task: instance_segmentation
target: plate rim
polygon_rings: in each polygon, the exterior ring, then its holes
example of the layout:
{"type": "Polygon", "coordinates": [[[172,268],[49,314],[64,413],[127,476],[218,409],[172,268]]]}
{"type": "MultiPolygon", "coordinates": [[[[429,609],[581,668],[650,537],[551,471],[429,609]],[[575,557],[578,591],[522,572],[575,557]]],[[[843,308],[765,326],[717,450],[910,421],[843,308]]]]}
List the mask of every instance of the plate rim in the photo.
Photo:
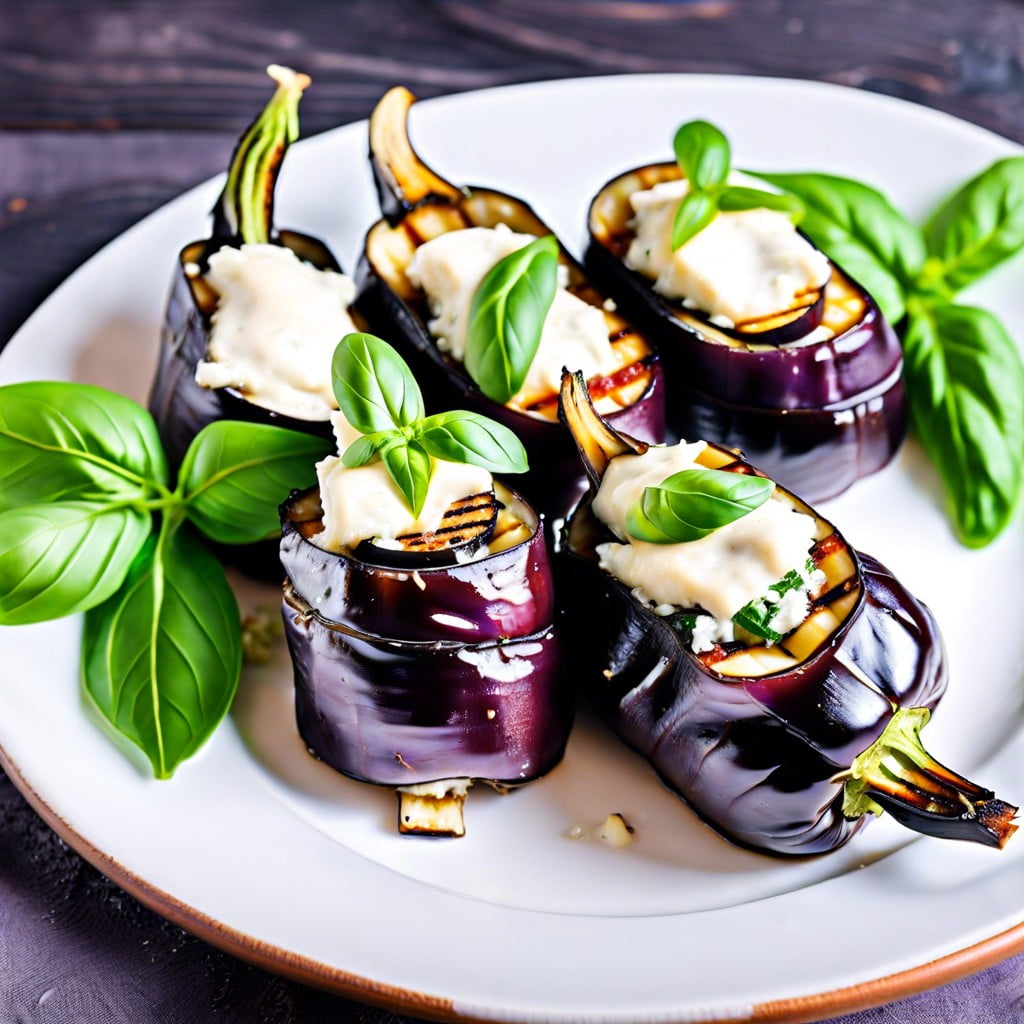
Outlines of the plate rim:
{"type": "MultiPolygon", "coordinates": [[[[43,821],[94,867],[150,909],[219,949],[274,973],[360,1001],[430,1019],[468,1021],[528,1019],[564,1020],[570,1017],[563,1008],[514,1018],[506,1007],[476,1007],[486,1015],[460,1012],[456,997],[439,996],[375,980],[285,949],[219,921],[139,876],[81,834],[41,797],[0,743],[0,766],[43,821]]],[[[845,987],[754,1003],[750,1015],[740,1018],[702,1015],[698,1018],[711,1024],[730,1024],[741,1019],[758,1022],[810,1021],[867,1008],[933,988],[992,966],[1024,950],[1024,920],[1009,928],[947,954],[902,970],[845,987]]],[[[776,83],[799,90],[835,91],[867,101],[902,108],[904,112],[969,129],[1020,149],[1015,140],[946,112],[894,97],[818,80],[751,75],[722,74],[654,73],[650,74],[580,76],[487,87],[423,100],[422,104],[443,103],[486,93],[520,91],[572,84],[605,82],[623,78],[691,82],[705,79],[743,84],[776,83]]],[[[41,307],[49,304],[84,266],[100,258],[109,247],[184,196],[209,187],[216,176],[181,192],[108,242],[70,273],[10,337],[8,344],[30,329],[41,307]]],[[[645,1014],[646,1021],[690,1019],[678,1012],[645,1014]]],[[[366,121],[356,121],[303,138],[316,138],[335,131],[365,127],[366,121]]],[[[621,1011],[611,1011],[600,1018],[603,1022],[621,1018],[621,1011]]]]}

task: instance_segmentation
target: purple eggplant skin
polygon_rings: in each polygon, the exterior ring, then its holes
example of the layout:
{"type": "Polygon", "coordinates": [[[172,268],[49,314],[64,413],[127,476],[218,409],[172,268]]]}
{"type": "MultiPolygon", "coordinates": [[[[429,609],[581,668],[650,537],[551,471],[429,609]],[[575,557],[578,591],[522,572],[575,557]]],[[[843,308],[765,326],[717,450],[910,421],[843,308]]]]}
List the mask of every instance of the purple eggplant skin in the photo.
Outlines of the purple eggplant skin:
{"type": "MultiPolygon", "coordinates": [[[[205,388],[195,382],[197,364],[208,357],[212,314],[216,307],[216,295],[201,282],[209,257],[224,246],[241,244],[238,239],[213,238],[188,244],[180,252],[174,272],[163,325],[157,368],[148,401],[149,409],[155,418],[170,465],[179,466],[190,443],[203,427],[219,419],[230,419],[274,425],[330,439],[333,435],[330,420],[301,420],[275,412],[249,400],[235,388],[205,388]],[[192,266],[200,268],[199,277],[189,276],[186,268],[192,266]]],[[[280,231],[274,240],[295,252],[298,257],[318,268],[341,272],[337,261],[324,244],[315,238],[290,231],[280,231]]]]}
{"type": "Polygon", "coordinates": [[[549,772],[562,757],[572,721],[573,696],[562,671],[560,634],[555,625],[551,569],[539,519],[534,520],[530,537],[515,546],[465,565],[405,571],[369,565],[343,554],[324,551],[307,539],[303,525],[316,521],[318,500],[315,490],[295,494],[282,507],[281,561],[287,575],[283,611],[286,635],[294,667],[298,729],[313,754],[340,772],[363,781],[389,785],[405,785],[465,776],[517,786],[549,772]]]}
{"type": "MultiPolygon", "coordinates": [[[[554,419],[543,419],[498,403],[483,394],[460,362],[443,355],[427,327],[429,313],[423,296],[403,297],[388,281],[375,257],[376,234],[388,228],[383,220],[370,229],[356,273],[357,291],[355,307],[368,321],[389,325],[388,338],[409,364],[421,386],[428,409],[466,408],[496,420],[515,432],[528,452],[530,472],[516,480],[516,488],[551,515],[564,514],[583,493],[584,483],[574,443],[563,426],[554,419]]],[[[636,401],[607,417],[616,429],[646,441],[659,444],[665,437],[665,391],[659,357],[651,349],[641,362],[649,381],[636,401]]],[[[477,208],[494,209],[495,219],[480,226],[508,223],[513,229],[543,236],[551,232],[526,204],[504,194],[474,187],[466,190],[477,208]]],[[[560,262],[569,267],[572,289],[600,304],[600,298],[589,288],[582,268],[560,245],[560,262]]]]}
{"type": "Polygon", "coordinates": [[[814,503],[839,494],[857,480],[881,468],[896,454],[907,432],[907,409],[901,377],[902,351],[897,337],[870,296],[838,267],[834,274],[846,291],[860,297],[864,310],[857,322],[830,340],[794,347],[731,345],[709,340],[717,331],[701,329],[696,317],[654,290],[649,279],[627,267],[622,259],[629,243],[628,227],[619,207],[631,181],[639,188],[680,176],[675,164],[655,164],[625,172],[606,183],[590,203],[585,266],[595,283],[614,298],[627,317],[649,336],[662,358],[669,384],[667,403],[669,429],[682,437],[707,437],[743,451],[770,476],[814,503]],[[622,218],[617,231],[609,224],[622,218]]]}
{"type": "Polygon", "coordinates": [[[935,707],[947,684],[947,665],[941,637],[931,613],[871,556],[857,556],[863,586],[857,606],[836,633],[796,669],[755,678],[719,677],[694,656],[669,622],[635,600],[628,588],[600,568],[589,544],[578,541],[594,523],[586,500],[573,514],[559,559],[559,583],[567,642],[577,652],[580,687],[618,736],[649,760],[666,785],[681,796],[700,817],[735,844],[782,857],[821,854],[845,844],[869,819],[849,820],[842,815],[842,785],[833,780],[881,735],[897,706],[935,707]],[[876,690],[859,679],[860,672],[875,682],[876,690]]]}

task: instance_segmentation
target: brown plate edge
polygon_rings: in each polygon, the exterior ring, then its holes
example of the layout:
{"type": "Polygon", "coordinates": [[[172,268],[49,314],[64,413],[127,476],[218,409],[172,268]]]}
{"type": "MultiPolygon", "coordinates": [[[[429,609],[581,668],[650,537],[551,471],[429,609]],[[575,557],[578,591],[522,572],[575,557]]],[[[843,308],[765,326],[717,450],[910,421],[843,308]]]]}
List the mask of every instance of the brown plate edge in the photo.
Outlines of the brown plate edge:
{"type": "MultiPolygon", "coordinates": [[[[491,1024],[498,1017],[478,1018],[457,1012],[453,999],[387,985],[287,951],[230,928],[179,900],[136,875],[78,833],[43,800],[0,745],[0,766],[40,818],[85,860],[146,907],[212,946],[269,972],[348,998],[433,1021],[491,1024]]],[[[936,988],[992,966],[1024,950],[1024,922],[956,952],[897,973],[836,990],[754,1004],[750,1017],[707,1018],[707,1024],[808,1024],[842,1014],[859,1011],[936,988]]]]}

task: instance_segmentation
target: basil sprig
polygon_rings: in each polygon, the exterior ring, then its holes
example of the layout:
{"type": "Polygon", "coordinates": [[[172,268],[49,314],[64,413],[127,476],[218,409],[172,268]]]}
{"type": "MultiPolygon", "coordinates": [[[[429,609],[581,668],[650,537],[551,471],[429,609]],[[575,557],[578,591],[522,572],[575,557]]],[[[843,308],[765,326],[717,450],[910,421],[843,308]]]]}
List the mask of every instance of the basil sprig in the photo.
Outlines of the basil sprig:
{"type": "Polygon", "coordinates": [[[670,544],[699,540],[720,528],[738,520],[766,502],[774,489],[773,481],[763,477],[709,469],[689,469],[670,475],[659,485],[645,487],[642,498],[628,511],[625,526],[630,536],[637,540],[660,544],[670,544]]]}
{"type": "Polygon", "coordinates": [[[467,372],[489,399],[504,404],[520,391],[541,341],[544,323],[557,291],[558,244],[553,235],[541,237],[501,259],[486,274],[475,292],[470,306],[463,362],[467,372]]]}
{"type": "Polygon", "coordinates": [[[672,226],[671,247],[674,252],[709,225],[720,210],[728,212],[762,208],[784,212],[796,221],[802,215],[802,205],[796,197],[728,183],[731,164],[731,149],[727,138],[717,127],[703,120],[695,120],[682,125],[674,135],[673,148],[677,161],[690,187],[679,205],[672,226]]]}
{"type": "Polygon", "coordinates": [[[314,461],[327,453],[325,441],[269,426],[219,420],[206,428],[192,441],[174,487],[151,414],[126,398],[87,384],[31,382],[0,387],[0,625],[28,624],[85,610],[82,667],[83,688],[112,727],[144,752],[158,778],[169,778],[179,764],[197,750],[224,716],[238,683],[241,660],[241,628],[237,605],[221,566],[206,549],[195,530],[221,543],[244,543],[278,533],[277,506],[292,488],[308,483],[314,461]]]}
{"type": "Polygon", "coordinates": [[[351,443],[341,455],[346,467],[357,467],[380,459],[414,515],[419,516],[425,501],[432,472],[431,458],[476,465],[495,473],[523,473],[529,469],[526,452],[516,435],[503,425],[471,411],[459,410],[425,416],[421,391],[406,363],[386,341],[363,332],[346,335],[337,347],[332,362],[333,391],[347,422],[363,435],[351,443]]]}
{"type": "Polygon", "coordinates": [[[957,293],[1024,248],[1024,156],[999,160],[962,186],[940,205],[921,231],[874,188],[850,179],[820,174],[758,174],[800,199],[807,209],[801,226],[817,245],[869,290],[901,335],[905,358],[905,378],[913,429],[944,483],[949,508],[959,540],[967,546],[982,547],[995,539],[1010,521],[1024,488],[1024,362],[1004,326],[988,311],[957,303],[957,293]]]}

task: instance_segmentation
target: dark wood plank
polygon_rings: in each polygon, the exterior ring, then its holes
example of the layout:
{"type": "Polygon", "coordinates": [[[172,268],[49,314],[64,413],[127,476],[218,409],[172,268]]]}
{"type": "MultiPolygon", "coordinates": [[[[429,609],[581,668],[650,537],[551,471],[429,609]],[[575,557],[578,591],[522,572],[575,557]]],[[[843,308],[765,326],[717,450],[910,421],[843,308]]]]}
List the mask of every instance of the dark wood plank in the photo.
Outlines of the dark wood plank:
{"type": "Polygon", "coordinates": [[[463,0],[354,0],[287,7],[268,0],[184,0],[169,7],[163,0],[131,0],[99,9],[52,0],[7,4],[0,24],[0,126],[10,128],[204,128],[236,131],[266,95],[265,64],[291,60],[316,78],[302,108],[306,131],[316,131],[366,115],[384,88],[400,81],[426,96],[509,82],[584,74],[647,71],[700,71],[767,74],[835,81],[908,98],[963,116],[1024,142],[1024,20],[1016,0],[678,0],[674,2],[610,0],[495,0],[484,4],[463,0]]]}

